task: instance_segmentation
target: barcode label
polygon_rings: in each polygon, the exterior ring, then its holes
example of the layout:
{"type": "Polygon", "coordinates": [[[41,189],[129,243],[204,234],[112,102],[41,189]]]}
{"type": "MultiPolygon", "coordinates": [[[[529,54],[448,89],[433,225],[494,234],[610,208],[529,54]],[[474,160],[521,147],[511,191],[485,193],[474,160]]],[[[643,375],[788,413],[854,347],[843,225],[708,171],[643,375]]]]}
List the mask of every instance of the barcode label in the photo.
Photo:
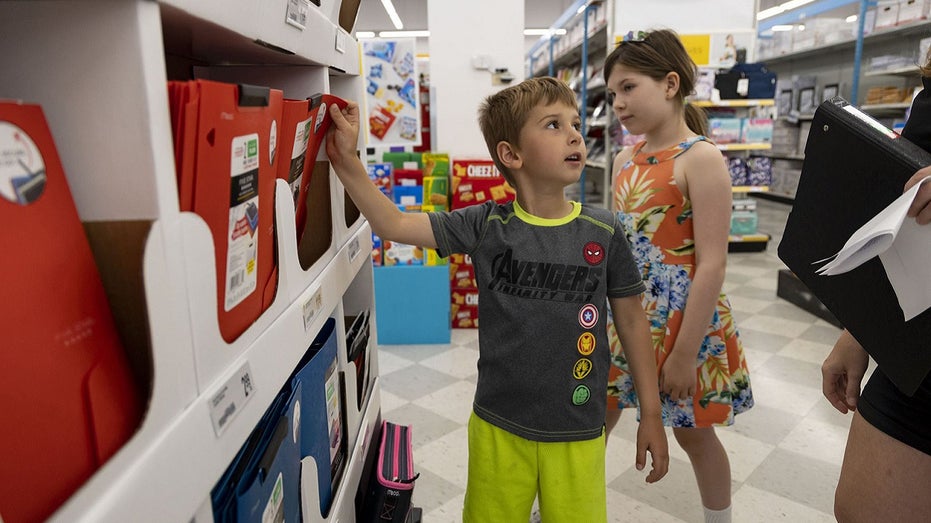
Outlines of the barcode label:
{"type": "Polygon", "coordinates": [[[303,316],[305,332],[307,331],[316,317],[322,307],[322,293],[320,288],[318,288],[303,305],[303,316]]]}
{"type": "Polygon", "coordinates": [[[233,275],[230,280],[229,284],[231,290],[235,290],[241,285],[244,280],[244,271],[240,271],[233,275]]]}
{"type": "Polygon", "coordinates": [[[209,402],[210,417],[216,434],[219,437],[230,423],[243,408],[246,403],[254,394],[255,388],[248,362],[245,362],[235,374],[229,378],[226,382],[213,396],[209,402]]]}

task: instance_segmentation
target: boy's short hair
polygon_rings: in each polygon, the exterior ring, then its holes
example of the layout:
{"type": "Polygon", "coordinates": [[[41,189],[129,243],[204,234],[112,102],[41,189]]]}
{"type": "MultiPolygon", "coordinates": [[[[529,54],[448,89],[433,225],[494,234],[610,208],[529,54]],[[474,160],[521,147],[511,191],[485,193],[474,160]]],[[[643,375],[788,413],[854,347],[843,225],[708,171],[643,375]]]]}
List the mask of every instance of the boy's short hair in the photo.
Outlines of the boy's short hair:
{"type": "Polygon", "coordinates": [[[538,77],[528,79],[516,85],[504,89],[486,98],[479,107],[478,115],[480,128],[493,161],[504,177],[512,186],[516,187],[512,174],[502,163],[496,152],[497,144],[502,141],[518,146],[520,132],[532,109],[540,105],[547,105],[559,102],[578,109],[578,104],[574,92],[563,82],[551,77],[538,77]]]}

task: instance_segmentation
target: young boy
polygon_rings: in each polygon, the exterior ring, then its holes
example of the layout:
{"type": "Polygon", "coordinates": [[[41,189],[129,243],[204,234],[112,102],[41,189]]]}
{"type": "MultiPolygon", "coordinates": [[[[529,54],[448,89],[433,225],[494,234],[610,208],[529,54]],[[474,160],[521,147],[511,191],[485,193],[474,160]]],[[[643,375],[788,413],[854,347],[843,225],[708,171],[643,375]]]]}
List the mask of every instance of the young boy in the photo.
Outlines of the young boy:
{"type": "Polygon", "coordinates": [[[654,482],[666,475],[669,449],[661,422],[657,374],[648,325],[639,299],[644,287],[621,226],[610,211],[584,206],[564,199],[564,188],[578,181],[587,156],[574,92],[554,78],[534,78],[489,96],[479,109],[479,123],[493,161],[516,192],[516,201],[506,204],[486,203],[448,212],[403,213],[373,185],[356,153],[359,124],[359,105],[352,103],[342,111],[331,107],[333,125],[327,135],[327,153],[340,180],[377,235],[385,239],[437,249],[441,254],[468,253],[472,258],[480,295],[478,382],[469,427],[469,474],[463,514],[464,522],[527,521],[537,494],[543,521],[606,521],[605,450],[604,426],[609,355],[606,326],[608,300],[643,403],[637,446],[636,468],[643,470],[648,450],[652,456],[652,469],[645,481],[654,482]]]}

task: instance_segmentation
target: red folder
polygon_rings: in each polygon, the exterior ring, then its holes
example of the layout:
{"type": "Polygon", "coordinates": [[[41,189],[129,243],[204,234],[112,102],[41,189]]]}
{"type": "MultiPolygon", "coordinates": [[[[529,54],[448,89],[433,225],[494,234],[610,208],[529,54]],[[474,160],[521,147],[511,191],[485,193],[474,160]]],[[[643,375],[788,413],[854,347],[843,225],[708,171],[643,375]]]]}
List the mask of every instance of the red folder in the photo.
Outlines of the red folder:
{"type": "Polygon", "coordinates": [[[347,105],[346,101],[332,95],[319,93],[305,100],[284,100],[283,109],[281,139],[283,155],[278,168],[278,177],[288,181],[294,200],[296,219],[297,242],[300,243],[305,227],[307,211],[306,206],[307,191],[309,186],[314,163],[331,121],[328,112],[330,105],[335,104],[342,109],[347,105]]]}
{"type": "Polygon", "coordinates": [[[0,217],[5,225],[0,231],[4,254],[0,259],[3,297],[0,301],[0,410],[5,428],[0,433],[0,511],[6,523],[45,520],[133,435],[142,418],[143,400],[133,379],[124,350],[119,340],[105,292],[41,107],[0,100],[0,217]]]}
{"type": "Polygon", "coordinates": [[[190,197],[191,209],[205,220],[213,236],[216,262],[218,321],[222,337],[228,342],[235,341],[273,301],[277,285],[277,264],[275,258],[274,202],[283,96],[281,91],[264,87],[198,80],[186,83],[186,93],[174,100],[184,108],[171,108],[183,121],[176,127],[175,144],[182,157],[175,160],[179,172],[179,201],[182,210],[186,210],[186,199],[190,197]],[[191,142],[191,133],[197,137],[191,142]]]}

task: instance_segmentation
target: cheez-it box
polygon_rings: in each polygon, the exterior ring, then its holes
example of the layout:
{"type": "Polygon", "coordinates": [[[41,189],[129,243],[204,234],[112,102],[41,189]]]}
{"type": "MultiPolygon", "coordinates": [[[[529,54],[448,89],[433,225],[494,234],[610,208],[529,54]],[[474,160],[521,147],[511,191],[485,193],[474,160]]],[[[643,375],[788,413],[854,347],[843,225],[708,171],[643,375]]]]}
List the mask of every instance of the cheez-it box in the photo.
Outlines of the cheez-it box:
{"type": "Polygon", "coordinates": [[[453,159],[452,192],[452,209],[460,208],[483,203],[489,200],[493,200],[499,203],[504,203],[514,199],[514,190],[506,181],[490,159],[453,159]]]}
{"type": "Polygon", "coordinates": [[[449,256],[450,276],[451,289],[462,288],[466,288],[477,289],[477,283],[475,277],[474,267],[468,254],[454,253],[449,256]]]}

